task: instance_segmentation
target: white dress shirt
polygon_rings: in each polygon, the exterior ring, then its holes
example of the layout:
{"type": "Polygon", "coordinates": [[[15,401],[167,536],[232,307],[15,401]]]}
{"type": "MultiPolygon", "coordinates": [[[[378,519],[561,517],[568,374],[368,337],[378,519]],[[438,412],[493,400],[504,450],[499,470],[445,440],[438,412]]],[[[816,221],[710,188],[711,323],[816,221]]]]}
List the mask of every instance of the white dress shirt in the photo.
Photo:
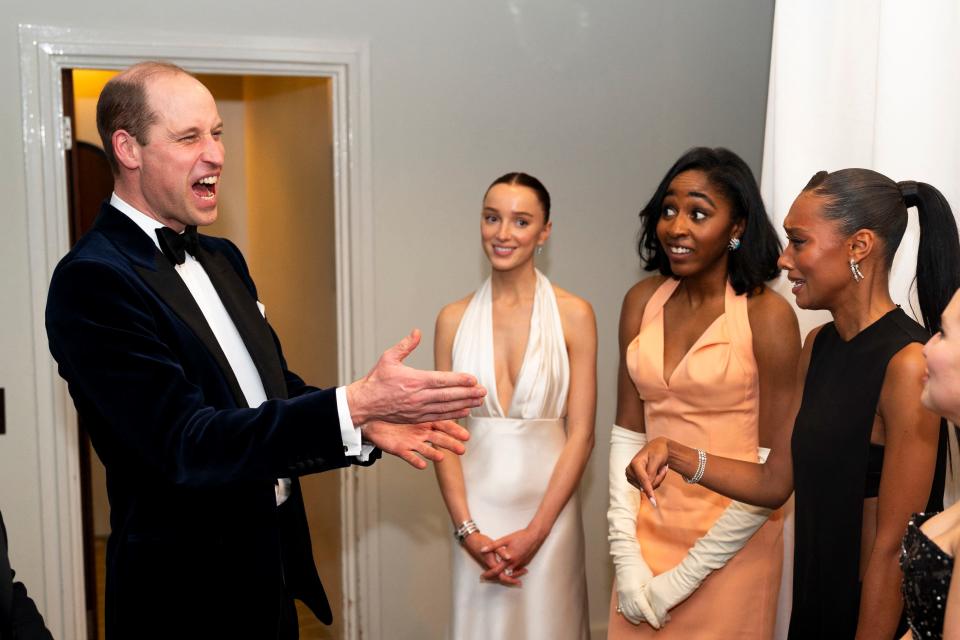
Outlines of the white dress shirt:
{"type": "MultiPolygon", "coordinates": [[[[258,407],[267,399],[263,384],[255,365],[234,323],[230,317],[207,274],[195,257],[187,253],[184,264],[174,266],[196,302],[219,344],[237,380],[248,406],[252,408],[258,407]]],[[[346,394],[346,388],[341,386],[335,392],[341,433],[345,455],[358,457],[361,462],[367,460],[374,446],[361,442],[360,428],[353,425],[346,394]]],[[[159,242],[156,232],[163,224],[139,211],[113,193],[110,204],[137,224],[159,249],[159,242]]],[[[277,505],[282,504],[289,495],[290,479],[280,478],[277,485],[277,505]]],[[[261,313],[265,314],[265,306],[256,301],[261,313]]]]}

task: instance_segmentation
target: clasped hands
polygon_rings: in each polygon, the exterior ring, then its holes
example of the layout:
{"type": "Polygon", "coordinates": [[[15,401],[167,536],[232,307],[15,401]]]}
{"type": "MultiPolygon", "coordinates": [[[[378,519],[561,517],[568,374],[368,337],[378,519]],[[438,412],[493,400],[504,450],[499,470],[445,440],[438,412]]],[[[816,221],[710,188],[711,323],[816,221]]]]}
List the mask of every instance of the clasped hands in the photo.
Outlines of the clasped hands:
{"type": "Polygon", "coordinates": [[[506,586],[522,587],[522,582],[519,578],[528,573],[527,566],[541,546],[546,536],[531,526],[524,528],[494,540],[480,532],[469,535],[462,543],[468,552],[485,569],[480,576],[481,581],[494,581],[506,586]]]}
{"type": "Polygon", "coordinates": [[[418,329],[414,331],[385,352],[367,375],[346,387],[347,401],[354,424],[362,427],[363,438],[386,452],[399,457],[418,469],[427,467],[424,458],[435,462],[443,459],[441,448],[461,456],[465,450],[463,443],[469,439],[469,432],[452,420],[468,416],[471,408],[480,406],[486,391],[472,374],[417,370],[402,363],[418,345],[422,336],[418,329]]]}
{"type": "Polygon", "coordinates": [[[618,612],[622,614],[628,621],[635,625],[646,622],[655,629],[661,629],[670,619],[668,610],[677,603],[669,595],[665,598],[661,591],[664,587],[663,583],[669,579],[668,574],[661,574],[655,577],[648,575],[631,575],[630,571],[617,570],[617,578],[618,612]]]}

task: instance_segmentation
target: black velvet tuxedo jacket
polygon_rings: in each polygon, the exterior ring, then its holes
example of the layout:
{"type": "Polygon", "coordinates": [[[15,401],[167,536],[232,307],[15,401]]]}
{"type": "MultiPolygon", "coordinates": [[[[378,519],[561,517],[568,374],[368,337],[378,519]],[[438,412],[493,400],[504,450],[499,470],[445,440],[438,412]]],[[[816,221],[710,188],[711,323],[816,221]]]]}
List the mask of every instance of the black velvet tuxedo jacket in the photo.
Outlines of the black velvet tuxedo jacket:
{"type": "Polygon", "coordinates": [[[59,264],[52,278],[46,312],[48,342],[94,447],[106,468],[112,532],[107,546],[106,625],[108,638],[277,638],[281,618],[290,619],[293,596],[305,602],[319,619],[329,624],[332,614],[315,568],[297,476],[348,465],[340,433],[334,389],[313,389],[287,369],[277,338],[256,307],[257,292],[240,251],[227,240],[201,236],[200,260],[237,328],[259,372],[268,400],[256,409],[248,408],[235,376],[202,313],[177,272],[141,228],[119,211],[105,203],[93,227],[59,264]],[[290,499],[277,507],[274,486],[277,477],[293,477],[290,499]]]}

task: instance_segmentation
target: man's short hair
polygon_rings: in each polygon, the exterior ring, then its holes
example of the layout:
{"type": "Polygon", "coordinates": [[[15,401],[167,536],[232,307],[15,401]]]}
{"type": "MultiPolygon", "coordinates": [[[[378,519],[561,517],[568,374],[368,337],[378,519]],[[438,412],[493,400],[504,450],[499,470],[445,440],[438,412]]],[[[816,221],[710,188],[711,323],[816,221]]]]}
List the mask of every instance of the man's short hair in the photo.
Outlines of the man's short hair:
{"type": "Polygon", "coordinates": [[[186,71],[174,64],[160,61],[146,61],[134,65],[107,82],[102,91],[98,100],[96,117],[98,130],[106,157],[115,175],[119,173],[119,166],[113,151],[112,136],[117,130],[124,130],[134,137],[142,146],[148,143],[147,133],[150,126],[156,122],[157,116],[148,103],[147,92],[147,80],[159,74],[181,74],[190,75],[186,71]]]}

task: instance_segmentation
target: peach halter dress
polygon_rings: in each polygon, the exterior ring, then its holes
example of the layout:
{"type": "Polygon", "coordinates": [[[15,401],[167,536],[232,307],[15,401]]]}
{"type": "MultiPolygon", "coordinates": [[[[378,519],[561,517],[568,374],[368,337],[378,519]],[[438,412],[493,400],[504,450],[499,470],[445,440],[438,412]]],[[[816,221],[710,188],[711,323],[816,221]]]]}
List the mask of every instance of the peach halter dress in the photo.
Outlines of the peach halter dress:
{"type": "MultiPolygon", "coordinates": [[[[724,312],[704,331],[666,380],[664,376],[664,306],[681,281],[671,278],[658,288],[645,307],[639,334],[626,350],[627,369],[644,404],[645,428],[649,438],[664,436],[715,455],[756,462],[759,442],[759,381],[747,311],[747,296],[737,296],[729,282],[726,287],[724,312]]],[[[712,573],[689,598],[669,611],[670,621],[658,632],[644,622],[636,627],[616,612],[616,589],[611,600],[609,639],[658,638],[707,639],[769,639],[773,635],[782,561],[782,522],[779,510],[724,567],[712,573]]],[[[696,541],[704,535],[730,504],[730,500],[699,485],[687,484],[677,473],[669,473],[657,492],[658,508],[653,508],[647,499],[641,501],[637,524],[637,536],[642,554],[655,576],[671,569],[682,561],[696,541]]]]}

